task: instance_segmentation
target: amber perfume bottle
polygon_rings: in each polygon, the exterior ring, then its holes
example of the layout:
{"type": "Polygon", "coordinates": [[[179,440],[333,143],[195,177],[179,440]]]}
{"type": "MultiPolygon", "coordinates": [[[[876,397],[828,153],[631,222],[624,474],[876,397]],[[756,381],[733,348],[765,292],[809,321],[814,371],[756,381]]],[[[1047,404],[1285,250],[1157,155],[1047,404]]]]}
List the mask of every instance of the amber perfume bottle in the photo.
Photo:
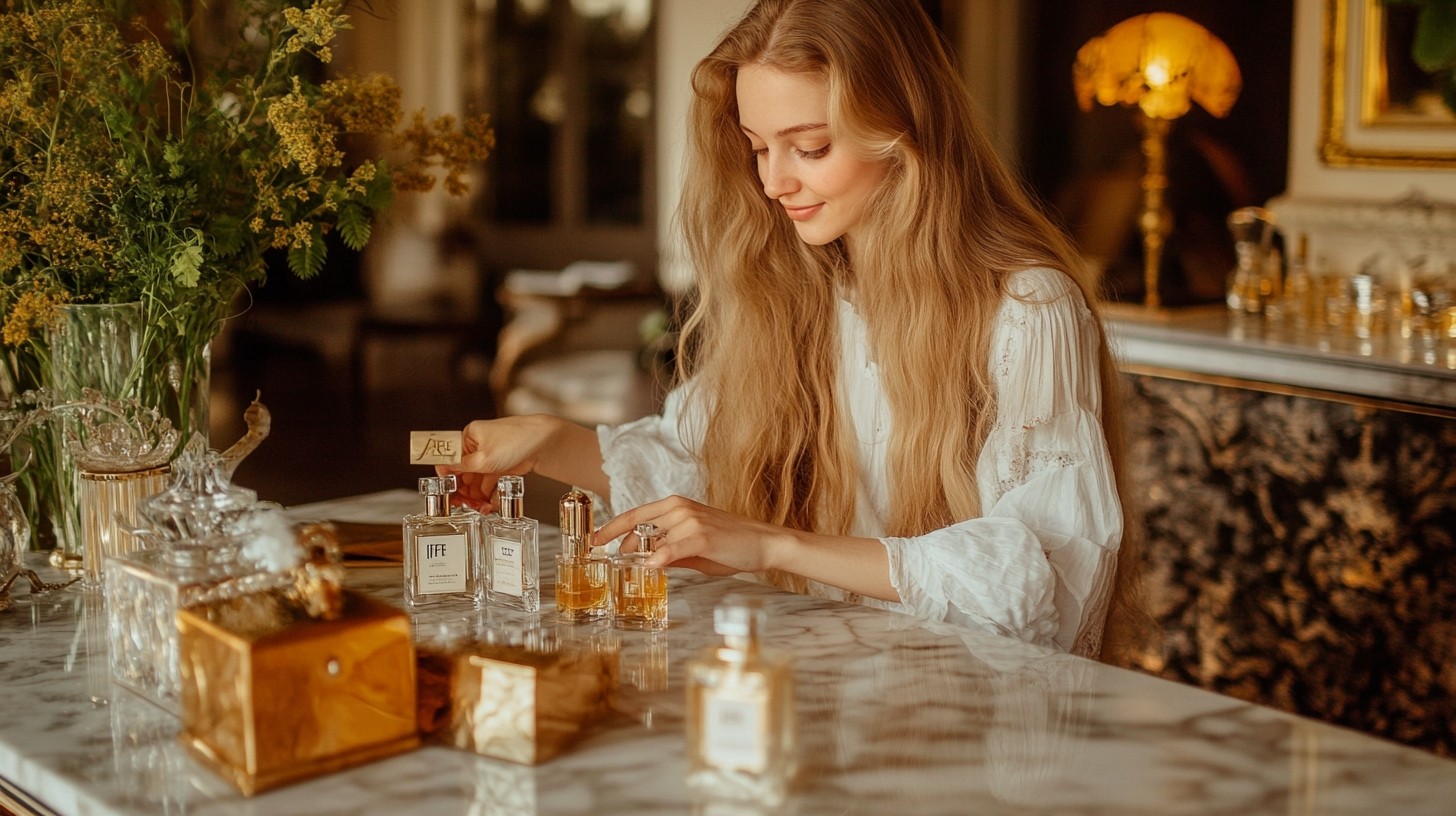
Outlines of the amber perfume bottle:
{"type": "Polygon", "coordinates": [[[456,475],[419,478],[419,491],[425,498],[425,512],[406,516],[403,521],[404,581],[405,599],[413,607],[453,600],[468,600],[478,607],[483,599],[484,589],[480,574],[480,562],[482,550],[483,518],[473,511],[451,514],[450,496],[457,489],[456,475]]]}
{"type": "Polygon", "coordinates": [[[608,563],[603,555],[593,555],[592,538],[594,530],[592,500],[587,494],[574,488],[562,497],[559,504],[562,552],[556,556],[557,569],[556,600],[557,615],[560,620],[571,623],[589,622],[605,618],[608,612],[608,563]]]}
{"type": "Polygon", "coordinates": [[[497,482],[497,504],[500,516],[489,521],[486,566],[486,601],[492,605],[530,612],[539,610],[539,555],[538,542],[539,522],[523,515],[524,479],[519,476],[503,476],[497,482]]]}
{"type": "Polygon", "coordinates": [[[639,540],[638,550],[631,552],[621,552],[611,558],[611,615],[613,624],[617,629],[659,631],[667,627],[668,582],[665,569],[649,567],[645,563],[654,550],[660,534],[655,525],[648,523],[637,525],[634,531],[639,540]]]}
{"type": "Polygon", "coordinates": [[[688,698],[687,725],[688,785],[696,792],[710,796],[778,804],[784,799],[796,767],[792,661],[787,657],[763,650],[759,642],[767,617],[758,599],[729,595],[714,612],[714,629],[724,638],[721,646],[707,649],[688,661],[686,682],[688,698]]]}

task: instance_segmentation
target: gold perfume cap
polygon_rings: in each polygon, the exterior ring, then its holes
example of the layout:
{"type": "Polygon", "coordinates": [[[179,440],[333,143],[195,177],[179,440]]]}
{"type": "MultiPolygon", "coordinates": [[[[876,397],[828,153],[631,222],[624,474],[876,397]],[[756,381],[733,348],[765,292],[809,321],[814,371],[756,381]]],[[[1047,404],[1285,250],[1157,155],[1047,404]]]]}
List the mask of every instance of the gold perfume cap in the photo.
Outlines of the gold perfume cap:
{"type": "Polygon", "coordinates": [[[562,537],[563,555],[572,558],[585,558],[589,554],[593,532],[593,509],[591,497],[579,489],[574,488],[560,499],[559,506],[559,520],[562,537]]]}
{"type": "Polygon", "coordinates": [[[503,476],[498,479],[497,488],[498,510],[502,519],[514,519],[523,517],[524,493],[524,479],[520,476],[503,476]]]}
{"type": "Polygon", "coordinates": [[[650,522],[636,525],[634,532],[638,536],[639,540],[638,552],[645,553],[650,553],[654,551],[656,546],[657,540],[661,535],[656,526],[650,522]]]}

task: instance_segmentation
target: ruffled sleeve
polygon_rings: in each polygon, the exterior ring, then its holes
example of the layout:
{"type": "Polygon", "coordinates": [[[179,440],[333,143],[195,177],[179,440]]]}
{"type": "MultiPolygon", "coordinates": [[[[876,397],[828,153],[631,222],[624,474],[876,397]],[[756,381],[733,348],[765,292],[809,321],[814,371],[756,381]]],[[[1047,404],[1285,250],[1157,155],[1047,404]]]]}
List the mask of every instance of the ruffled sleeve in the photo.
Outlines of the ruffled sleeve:
{"type": "Polygon", "coordinates": [[[997,391],[997,417],[980,456],[977,472],[983,515],[921,536],[883,539],[890,559],[891,580],[908,612],[932,619],[983,626],[1026,641],[1092,656],[1099,650],[1123,521],[1110,457],[1100,423],[1099,331],[1078,290],[1063,274],[1048,270],[1028,270],[1011,279],[1011,293],[999,313],[992,346],[991,372],[997,391]]]}
{"type": "Polygon", "coordinates": [[[705,493],[703,476],[695,453],[700,447],[703,431],[701,411],[692,397],[691,382],[676,388],[667,395],[662,414],[649,416],[618,426],[598,426],[597,435],[611,492],[608,511],[611,515],[673,494],[702,501],[705,493]]]}

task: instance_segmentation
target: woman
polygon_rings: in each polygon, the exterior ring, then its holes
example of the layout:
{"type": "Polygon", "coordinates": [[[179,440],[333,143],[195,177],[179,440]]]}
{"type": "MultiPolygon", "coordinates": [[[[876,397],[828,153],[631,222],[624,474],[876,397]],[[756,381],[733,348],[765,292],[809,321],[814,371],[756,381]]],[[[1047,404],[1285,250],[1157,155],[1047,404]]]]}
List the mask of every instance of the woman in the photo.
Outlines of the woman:
{"type": "Polygon", "coordinates": [[[594,491],[619,514],[598,531],[603,542],[650,521],[666,533],[653,563],[718,574],[755,573],[787,587],[893,608],[937,620],[983,626],[1023,640],[1085,655],[1098,655],[1124,526],[1104,395],[1115,394],[1114,369],[1074,251],[1004,169],[974,121],[969,101],[935,30],[916,3],[905,0],[760,0],[694,70],[689,158],[681,216],[698,285],[680,344],[680,384],[668,396],[663,415],[593,433],[552,417],[534,416],[471,423],[461,472],[465,500],[484,508],[497,475],[535,471],[594,491]]]}

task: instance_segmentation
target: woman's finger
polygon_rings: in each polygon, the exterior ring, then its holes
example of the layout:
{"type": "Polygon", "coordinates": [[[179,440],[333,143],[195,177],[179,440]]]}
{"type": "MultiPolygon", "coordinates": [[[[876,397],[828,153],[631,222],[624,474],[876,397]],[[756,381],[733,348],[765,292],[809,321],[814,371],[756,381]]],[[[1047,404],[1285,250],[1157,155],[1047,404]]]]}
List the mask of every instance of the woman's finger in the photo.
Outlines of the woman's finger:
{"type": "Polygon", "coordinates": [[[664,527],[660,522],[666,510],[678,503],[686,501],[680,497],[673,496],[633,508],[613,518],[597,530],[595,536],[595,544],[604,544],[633,531],[636,525],[649,522],[664,527]]]}

